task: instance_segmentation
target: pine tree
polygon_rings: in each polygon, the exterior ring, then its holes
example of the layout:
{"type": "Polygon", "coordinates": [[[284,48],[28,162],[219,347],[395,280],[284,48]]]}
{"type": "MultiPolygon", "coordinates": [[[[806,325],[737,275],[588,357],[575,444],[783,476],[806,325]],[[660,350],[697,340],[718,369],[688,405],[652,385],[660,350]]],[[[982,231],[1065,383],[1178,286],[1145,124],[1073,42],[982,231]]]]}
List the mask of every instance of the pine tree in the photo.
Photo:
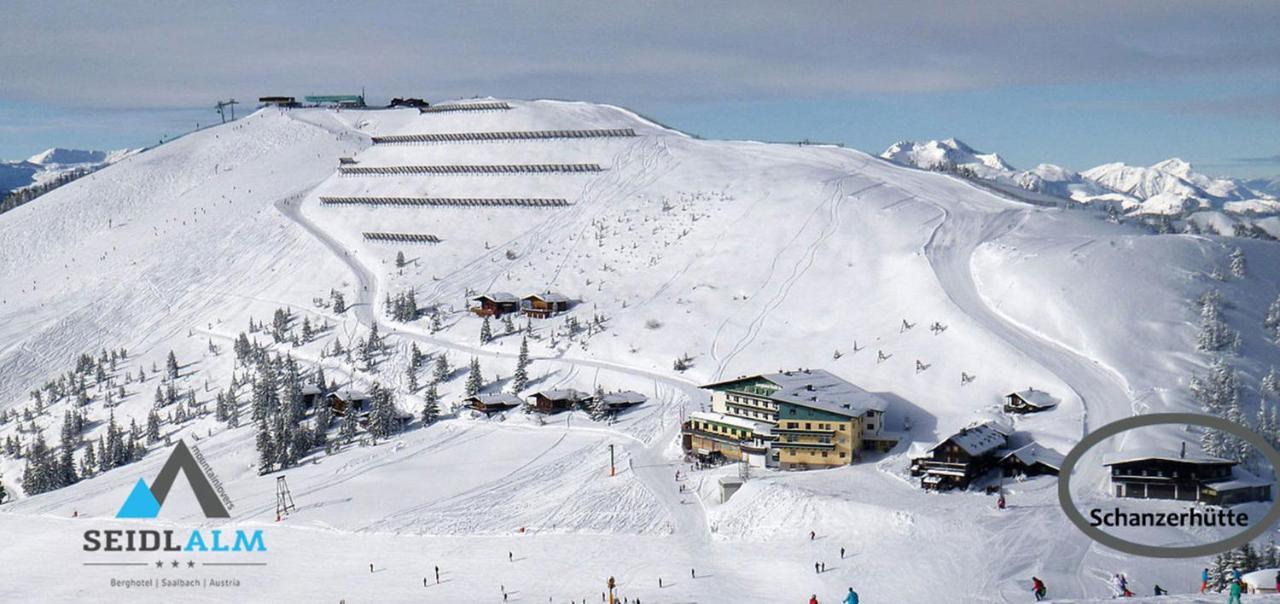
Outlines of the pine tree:
{"type": "Polygon", "coordinates": [[[173,380],[177,379],[179,375],[179,366],[174,352],[171,350],[168,355],[166,363],[167,373],[168,379],[173,380]]]}
{"type": "Polygon", "coordinates": [[[441,352],[436,360],[434,375],[434,382],[442,382],[447,381],[451,372],[451,368],[448,360],[447,353],[441,352]]]}
{"type": "Polygon", "coordinates": [[[527,388],[529,379],[528,373],[529,359],[529,355],[527,337],[522,337],[516,369],[513,377],[511,389],[512,393],[517,394],[521,392],[527,388]]]}
{"type": "Polygon", "coordinates": [[[1278,373],[1276,367],[1272,366],[1267,374],[1262,380],[1261,389],[1263,396],[1280,397],[1280,373],[1278,373]]]}
{"type": "Polygon", "coordinates": [[[430,426],[438,420],[439,416],[439,396],[436,382],[430,382],[424,395],[424,405],[422,411],[422,421],[424,426],[430,426]]]}
{"type": "Polygon", "coordinates": [[[412,363],[407,368],[408,391],[411,393],[417,391],[419,387],[417,372],[412,363]]]}
{"type": "Polygon", "coordinates": [[[229,390],[226,395],[227,417],[226,423],[229,428],[235,428],[239,426],[240,420],[240,411],[238,401],[233,390],[229,390]]]}
{"type": "Polygon", "coordinates": [[[434,311],[431,316],[430,328],[430,332],[434,334],[438,332],[443,328],[442,323],[441,316],[439,311],[434,311]]]}
{"type": "Polygon", "coordinates": [[[336,314],[343,314],[346,310],[346,306],[344,297],[342,293],[336,290],[331,290],[331,299],[333,312],[336,314]]]}
{"type": "Polygon", "coordinates": [[[1215,295],[1209,295],[1203,298],[1200,321],[1200,332],[1198,336],[1197,346],[1199,350],[1207,352],[1221,351],[1238,348],[1239,340],[1239,335],[1222,320],[1219,297],[1215,295]]]}
{"type": "Polygon", "coordinates": [[[503,320],[504,334],[509,335],[515,333],[516,329],[513,323],[512,319],[511,314],[507,314],[503,316],[503,320]]]}
{"type": "Polygon", "coordinates": [[[344,443],[349,443],[353,441],[357,432],[357,421],[355,411],[349,409],[346,414],[339,432],[339,436],[344,443]]]}
{"type": "Polygon", "coordinates": [[[318,404],[314,418],[315,427],[314,432],[314,446],[323,447],[326,445],[328,431],[332,422],[332,411],[330,407],[327,403],[322,402],[318,404]]]}
{"type": "Polygon", "coordinates": [[[406,260],[403,251],[398,251],[395,260],[395,264],[397,268],[402,268],[406,265],[406,260]]]}
{"type": "Polygon", "coordinates": [[[467,396],[473,396],[479,393],[483,386],[483,380],[478,359],[476,357],[472,357],[465,386],[465,392],[467,396]]]}
{"type": "Polygon", "coordinates": [[[267,424],[266,418],[259,419],[256,438],[256,447],[259,454],[259,474],[264,475],[271,472],[276,456],[271,436],[267,424]]]}
{"type": "Polygon", "coordinates": [[[97,455],[95,453],[94,441],[90,440],[86,444],[81,467],[81,474],[86,477],[96,472],[98,467],[97,455]]]}
{"type": "Polygon", "coordinates": [[[1244,253],[1241,248],[1236,247],[1230,255],[1230,270],[1233,276],[1241,279],[1246,276],[1246,259],[1244,253]]]}
{"type": "Polygon", "coordinates": [[[160,418],[158,413],[154,409],[148,414],[146,436],[148,444],[154,444],[160,440],[160,418]]]}
{"type": "Polygon", "coordinates": [[[1264,327],[1271,340],[1280,344],[1280,295],[1271,304],[1264,319],[1264,327]]]}
{"type": "Polygon", "coordinates": [[[480,333],[480,340],[481,344],[489,343],[493,338],[489,317],[485,316],[482,322],[480,333]]]}

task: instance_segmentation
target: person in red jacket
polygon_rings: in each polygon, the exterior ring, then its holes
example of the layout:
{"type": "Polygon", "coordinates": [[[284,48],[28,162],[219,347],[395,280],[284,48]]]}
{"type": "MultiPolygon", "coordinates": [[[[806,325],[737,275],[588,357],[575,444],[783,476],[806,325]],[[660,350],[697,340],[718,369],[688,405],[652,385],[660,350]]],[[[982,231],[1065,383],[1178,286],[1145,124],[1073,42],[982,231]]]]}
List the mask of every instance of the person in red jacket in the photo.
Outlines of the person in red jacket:
{"type": "Polygon", "coordinates": [[[812,594],[810,600],[809,598],[808,604],[819,604],[819,603],[816,597],[816,594],[812,594]]]}
{"type": "Polygon", "coordinates": [[[1041,601],[1046,596],[1047,588],[1040,578],[1032,576],[1033,586],[1033,593],[1037,601],[1041,601]]]}

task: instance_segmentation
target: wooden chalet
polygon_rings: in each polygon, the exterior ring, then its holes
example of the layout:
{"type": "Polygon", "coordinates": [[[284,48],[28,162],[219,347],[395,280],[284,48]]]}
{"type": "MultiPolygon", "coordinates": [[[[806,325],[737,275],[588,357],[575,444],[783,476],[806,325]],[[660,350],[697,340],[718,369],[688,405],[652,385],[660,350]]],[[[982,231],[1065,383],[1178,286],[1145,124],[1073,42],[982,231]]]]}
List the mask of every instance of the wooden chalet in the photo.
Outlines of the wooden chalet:
{"type": "Polygon", "coordinates": [[[1114,496],[1125,498],[1164,499],[1201,502],[1217,505],[1230,505],[1253,501],[1271,501],[1272,481],[1254,476],[1236,467],[1239,462],[1202,454],[1187,454],[1185,442],[1179,452],[1149,450],[1115,453],[1105,456],[1103,465],[1109,467],[1114,496]]]}
{"type": "Polygon", "coordinates": [[[324,398],[335,415],[344,416],[350,411],[357,413],[362,413],[367,411],[371,400],[369,395],[363,392],[347,388],[344,388],[330,393],[324,398]]]}
{"type": "Polygon", "coordinates": [[[1020,476],[1032,477],[1042,475],[1049,475],[1058,476],[1064,456],[1052,450],[1047,449],[1036,443],[1031,443],[1007,453],[1000,459],[999,465],[1004,475],[1009,477],[1020,476]]]}
{"type": "Polygon", "coordinates": [[[530,405],[535,411],[546,414],[550,414],[573,409],[591,397],[585,393],[572,389],[556,389],[537,392],[531,398],[530,405]]]}
{"type": "Polygon", "coordinates": [[[620,392],[609,393],[602,396],[599,401],[602,406],[610,413],[617,413],[633,406],[639,405],[647,401],[647,396],[633,391],[618,391],[620,392]]]}
{"type": "Polygon", "coordinates": [[[520,309],[527,316],[534,318],[547,318],[568,310],[571,302],[567,296],[553,292],[525,296],[520,303],[520,309]]]}
{"type": "Polygon", "coordinates": [[[486,415],[490,415],[518,407],[523,403],[515,394],[497,393],[479,394],[463,399],[463,403],[470,408],[486,415]]]}
{"type": "Polygon", "coordinates": [[[490,292],[471,299],[478,304],[470,307],[470,311],[480,316],[488,316],[497,317],[509,313],[518,312],[520,305],[520,300],[512,294],[504,292],[490,292]]]}
{"type": "Polygon", "coordinates": [[[1031,388],[1026,390],[1012,393],[1005,396],[1004,411],[1008,413],[1026,414],[1044,411],[1054,408],[1059,404],[1059,400],[1053,397],[1049,393],[1031,388]]]}
{"type": "Polygon", "coordinates": [[[1007,446],[1007,433],[993,423],[989,422],[963,429],[931,448],[926,456],[913,459],[911,465],[912,476],[922,476],[921,487],[933,490],[965,489],[976,479],[981,477],[998,463],[1000,450],[1007,446]]]}
{"type": "Polygon", "coordinates": [[[301,403],[305,409],[313,409],[323,396],[323,391],[319,386],[311,385],[304,385],[301,390],[301,403]]]}

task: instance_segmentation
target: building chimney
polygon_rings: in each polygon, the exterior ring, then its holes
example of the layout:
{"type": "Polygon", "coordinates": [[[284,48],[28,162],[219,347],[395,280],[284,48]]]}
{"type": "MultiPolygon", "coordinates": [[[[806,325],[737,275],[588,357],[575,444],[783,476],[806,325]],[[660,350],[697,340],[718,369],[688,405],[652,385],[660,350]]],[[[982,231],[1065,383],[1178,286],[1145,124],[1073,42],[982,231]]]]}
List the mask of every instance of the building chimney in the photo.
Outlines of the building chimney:
{"type": "Polygon", "coordinates": [[[1186,444],[1184,440],[1181,444],[1180,457],[1180,459],[1185,459],[1186,455],[1186,444]]]}

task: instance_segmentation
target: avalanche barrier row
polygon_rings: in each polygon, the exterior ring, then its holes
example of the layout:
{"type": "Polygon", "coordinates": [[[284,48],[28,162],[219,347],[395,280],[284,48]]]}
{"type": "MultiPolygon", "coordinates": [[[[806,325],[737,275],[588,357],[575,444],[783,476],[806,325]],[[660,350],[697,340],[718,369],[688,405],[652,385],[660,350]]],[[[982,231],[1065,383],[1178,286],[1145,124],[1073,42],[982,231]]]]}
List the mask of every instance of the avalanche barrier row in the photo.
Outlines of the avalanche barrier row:
{"type": "Polygon", "coordinates": [[[479,103],[465,103],[441,105],[419,108],[420,113],[438,113],[462,111],[483,111],[506,110],[512,109],[508,103],[504,102],[483,102],[479,103]]]}
{"type": "Polygon", "coordinates": [[[364,232],[363,236],[365,240],[372,241],[407,243],[438,243],[441,241],[436,235],[407,233],[371,232],[364,232]]]}
{"type": "Polygon", "coordinates": [[[636,137],[635,131],[631,128],[612,129],[553,130],[443,133],[378,136],[372,138],[373,144],[396,144],[475,141],[485,142],[492,141],[520,141],[531,140],[636,137]]]}
{"type": "Polygon", "coordinates": [[[338,168],[341,175],[395,175],[418,174],[507,174],[534,173],[576,173],[599,172],[604,170],[600,165],[592,163],[590,164],[525,164],[503,165],[417,165],[372,167],[343,165],[338,168]]]}
{"type": "Polygon", "coordinates": [[[330,205],[412,206],[445,206],[478,207],[508,206],[515,207],[561,207],[571,205],[565,198],[443,198],[421,197],[342,197],[320,196],[321,204],[330,205]]]}

